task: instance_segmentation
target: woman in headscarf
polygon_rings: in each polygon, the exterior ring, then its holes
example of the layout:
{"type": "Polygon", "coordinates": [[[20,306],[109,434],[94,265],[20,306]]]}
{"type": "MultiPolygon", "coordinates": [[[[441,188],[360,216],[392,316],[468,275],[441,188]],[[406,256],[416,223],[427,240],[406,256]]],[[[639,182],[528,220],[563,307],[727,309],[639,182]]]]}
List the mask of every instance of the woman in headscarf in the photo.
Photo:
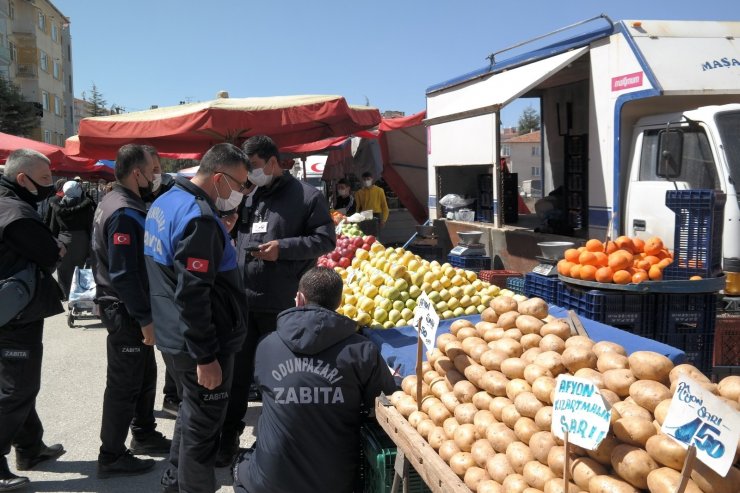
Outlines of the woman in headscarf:
{"type": "Polygon", "coordinates": [[[67,253],[63,258],[57,269],[58,280],[64,292],[65,298],[68,298],[75,267],[83,268],[89,255],[93,218],[95,210],[95,202],[84,192],[79,182],[73,181],[67,181],[63,187],[64,196],[58,201],[50,203],[52,210],[50,225],[51,230],[66,247],[67,253]]]}

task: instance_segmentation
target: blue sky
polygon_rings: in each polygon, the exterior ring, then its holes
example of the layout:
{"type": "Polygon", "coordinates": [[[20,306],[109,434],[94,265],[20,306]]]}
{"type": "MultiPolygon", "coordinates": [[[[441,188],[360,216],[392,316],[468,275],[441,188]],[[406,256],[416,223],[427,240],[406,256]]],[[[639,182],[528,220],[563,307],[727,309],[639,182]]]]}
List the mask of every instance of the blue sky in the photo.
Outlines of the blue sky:
{"type": "MultiPolygon", "coordinates": [[[[116,104],[132,111],[177,104],[180,100],[197,101],[213,99],[218,90],[227,90],[232,97],[302,94],[343,94],[351,104],[370,104],[384,110],[399,110],[412,114],[425,108],[425,88],[485,65],[488,53],[604,12],[613,19],[661,19],[740,20],[740,7],[737,0],[624,0],[613,2],[579,0],[514,2],[459,0],[406,0],[361,2],[349,0],[261,0],[124,0],[51,0],[71,20],[75,95],[88,94],[94,81],[110,106],[116,104]]],[[[527,102],[519,102],[502,115],[504,125],[514,125],[527,102]]]]}

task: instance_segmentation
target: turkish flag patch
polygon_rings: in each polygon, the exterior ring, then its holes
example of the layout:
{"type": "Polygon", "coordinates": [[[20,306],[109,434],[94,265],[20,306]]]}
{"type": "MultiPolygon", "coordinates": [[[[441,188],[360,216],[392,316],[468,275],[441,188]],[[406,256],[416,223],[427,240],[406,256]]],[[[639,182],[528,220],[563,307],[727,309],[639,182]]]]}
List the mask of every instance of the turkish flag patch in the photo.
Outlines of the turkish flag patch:
{"type": "Polygon", "coordinates": [[[187,263],[186,268],[188,271],[204,273],[208,272],[209,262],[208,260],[199,258],[187,257],[187,263]]]}
{"type": "Polygon", "coordinates": [[[117,232],[113,234],[113,239],[114,245],[130,245],[131,243],[130,234],[120,233],[117,232]]]}

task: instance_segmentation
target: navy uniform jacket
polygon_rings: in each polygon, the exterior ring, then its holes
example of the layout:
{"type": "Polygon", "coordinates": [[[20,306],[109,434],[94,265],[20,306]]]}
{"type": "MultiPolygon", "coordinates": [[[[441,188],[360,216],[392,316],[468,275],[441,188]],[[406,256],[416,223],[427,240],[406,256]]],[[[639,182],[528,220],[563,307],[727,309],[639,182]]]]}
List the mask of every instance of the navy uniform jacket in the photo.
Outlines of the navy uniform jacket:
{"type": "Polygon", "coordinates": [[[172,354],[187,354],[201,364],[211,363],[217,355],[238,352],[246,334],[246,322],[242,307],[245,295],[238,268],[235,250],[230,237],[217,215],[214,204],[204,191],[184,178],[178,178],[174,187],[154,201],[146,217],[145,252],[150,282],[152,309],[156,320],[155,329],[157,345],[160,350],[172,354]]]}

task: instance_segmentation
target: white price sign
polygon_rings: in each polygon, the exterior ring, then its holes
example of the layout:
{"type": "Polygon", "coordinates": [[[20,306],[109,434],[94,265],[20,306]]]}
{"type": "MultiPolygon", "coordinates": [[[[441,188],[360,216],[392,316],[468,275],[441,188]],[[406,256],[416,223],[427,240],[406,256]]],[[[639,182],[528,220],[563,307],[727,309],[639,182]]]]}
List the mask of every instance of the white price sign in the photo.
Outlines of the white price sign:
{"type": "Polygon", "coordinates": [[[697,453],[696,457],[720,475],[725,476],[732,465],[740,436],[740,413],[727,405],[695,381],[685,376],[681,376],[661,430],[685,448],[694,445],[697,453]]]}
{"type": "Polygon", "coordinates": [[[439,317],[435,310],[432,302],[424,292],[416,300],[417,305],[414,311],[413,327],[418,331],[421,339],[428,351],[432,351],[435,346],[436,335],[439,323],[439,317]],[[418,325],[421,320],[421,326],[418,325]]]}
{"type": "Polygon", "coordinates": [[[565,433],[567,430],[569,442],[588,450],[595,450],[608,433],[611,419],[611,408],[605,402],[597,386],[591,380],[560,374],[556,381],[556,393],[553,405],[551,432],[560,439],[565,439],[565,433]]]}

